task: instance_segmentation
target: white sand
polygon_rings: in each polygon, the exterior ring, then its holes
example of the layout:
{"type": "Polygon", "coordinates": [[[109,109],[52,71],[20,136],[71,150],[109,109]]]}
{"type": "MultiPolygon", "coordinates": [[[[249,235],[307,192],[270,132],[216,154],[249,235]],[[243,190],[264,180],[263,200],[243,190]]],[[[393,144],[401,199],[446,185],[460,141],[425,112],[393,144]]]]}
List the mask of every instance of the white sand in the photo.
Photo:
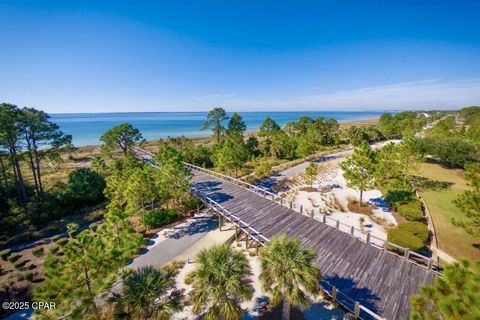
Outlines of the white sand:
{"type": "MultiPolygon", "coordinates": [[[[372,212],[372,217],[366,215],[348,211],[348,198],[359,200],[359,191],[347,187],[342,171],[339,167],[339,163],[346,158],[336,158],[317,163],[320,172],[312,186],[316,191],[310,192],[300,190],[308,186],[303,183],[303,172],[294,177],[290,185],[291,189],[283,194],[288,201],[293,201],[296,209],[303,207],[303,211],[309,213],[313,210],[316,218],[322,220],[321,212],[329,215],[327,221],[329,225],[336,224],[334,220],[338,220],[343,224],[360,229],[365,233],[370,232],[372,236],[385,240],[387,228],[398,225],[385,201],[382,194],[379,190],[368,190],[363,192],[363,201],[371,204],[375,207],[372,212]],[[362,226],[360,222],[361,218],[365,219],[362,226]]],[[[342,231],[349,232],[349,227],[341,226],[342,231]]],[[[377,241],[380,246],[382,241],[377,241]]]]}
{"type": "MultiPolygon", "coordinates": [[[[251,274],[250,279],[254,290],[253,295],[251,300],[240,303],[244,312],[243,320],[258,319],[259,310],[268,303],[268,295],[263,290],[259,278],[261,270],[260,261],[258,256],[250,256],[248,251],[244,249],[244,242],[239,248],[235,242],[232,246],[235,250],[241,250],[245,255],[251,267],[251,274]]],[[[304,311],[305,319],[312,320],[343,319],[345,312],[340,308],[335,307],[327,301],[323,300],[320,297],[311,304],[310,308],[304,311]]],[[[195,269],[196,264],[193,262],[191,263],[186,263],[177,276],[176,279],[178,289],[182,290],[186,298],[192,290],[192,286],[185,284],[184,280],[187,274],[195,269]]],[[[192,312],[192,306],[185,306],[181,312],[174,314],[173,319],[178,320],[200,319],[200,316],[195,316],[192,312]]],[[[250,249],[250,252],[255,252],[255,249],[250,249]]]]}

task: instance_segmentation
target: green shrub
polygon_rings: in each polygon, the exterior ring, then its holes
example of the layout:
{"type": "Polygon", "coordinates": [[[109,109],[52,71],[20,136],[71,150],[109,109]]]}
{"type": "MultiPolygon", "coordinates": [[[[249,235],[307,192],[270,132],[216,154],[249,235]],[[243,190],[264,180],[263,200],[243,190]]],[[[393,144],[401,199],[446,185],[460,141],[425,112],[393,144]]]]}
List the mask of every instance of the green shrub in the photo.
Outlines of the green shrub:
{"type": "MultiPolygon", "coordinates": [[[[412,233],[403,229],[398,228],[394,228],[387,231],[387,237],[388,241],[398,245],[404,247],[408,248],[414,251],[418,251],[424,248],[424,242],[420,238],[416,236],[412,233]]],[[[396,252],[395,248],[393,248],[396,252]]]]}
{"type": "Polygon", "coordinates": [[[32,254],[37,257],[39,257],[43,255],[44,253],[44,248],[42,247],[37,247],[32,250],[32,254]]]}
{"type": "Polygon", "coordinates": [[[49,239],[53,242],[55,242],[61,238],[61,235],[55,235],[53,236],[49,239]]]}
{"type": "Polygon", "coordinates": [[[408,221],[410,222],[403,223],[398,226],[399,229],[407,231],[413,234],[423,241],[423,243],[427,243],[429,235],[429,231],[427,227],[424,223],[412,221],[408,221]]]}
{"type": "Polygon", "coordinates": [[[415,198],[413,190],[408,184],[403,181],[396,179],[391,179],[386,182],[385,191],[385,197],[386,201],[387,201],[393,205],[398,202],[409,202],[415,198]]]}
{"type": "Polygon", "coordinates": [[[263,162],[265,163],[261,163],[255,167],[254,172],[255,172],[255,176],[259,178],[262,178],[270,175],[272,167],[271,163],[267,162],[263,162]]]}
{"type": "Polygon", "coordinates": [[[27,262],[27,260],[23,259],[16,261],[13,265],[16,270],[17,268],[17,270],[23,267],[27,262]]]}
{"type": "Polygon", "coordinates": [[[59,261],[60,260],[56,257],[51,257],[47,259],[46,259],[44,263],[44,267],[47,268],[52,268],[56,266],[59,261]]]}
{"type": "Polygon", "coordinates": [[[89,229],[93,231],[95,231],[97,229],[98,225],[98,224],[94,222],[95,223],[91,223],[89,226],[89,229]]]}
{"type": "Polygon", "coordinates": [[[59,246],[57,245],[52,245],[48,250],[50,254],[54,254],[58,252],[59,250],[59,246]]]}
{"type": "Polygon", "coordinates": [[[19,259],[20,258],[20,254],[16,253],[13,253],[8,256],[8,261],[12,262],[13,263],[19,259]]]}
{"type": "Polygon", "coordinates": [[[1,251],[0,252],[0,256],[3,260],[7,260],[8,257],[11,253],[12,252],[11,249],[5,249],[1,251]]]}
{"type": "Polygon", "coordinates": [[[69,241],[68,238],[62,238],[60,239],[56,242],[56,243],[61,246],[64,246],[69,241]]]}
{"type": "Polygon", "coordinates": [[[18,278],[20,279],[18,280],[25,280],[31,282],[33,279],[33,273],[29,271],[25,271],[21,273],[18,278]]]}
{"type": "Polygon", "coordinates": [[[145,223],[148,228],[153,228],[161,226],[169,223],[173,221],[178,216],[176,212],[172,209],[153,209],[155,210],[148,211],[145,215],[145,223]]]}
{"type": "Polygon", "coordinates": [[[424,221],[425,217],[424,217],[420,201],[416,200],[412,200],[414,201],[398,203],[395,207],[396,211],[402,216],[406,218],[407,220],[412,221],[424,221]]]}

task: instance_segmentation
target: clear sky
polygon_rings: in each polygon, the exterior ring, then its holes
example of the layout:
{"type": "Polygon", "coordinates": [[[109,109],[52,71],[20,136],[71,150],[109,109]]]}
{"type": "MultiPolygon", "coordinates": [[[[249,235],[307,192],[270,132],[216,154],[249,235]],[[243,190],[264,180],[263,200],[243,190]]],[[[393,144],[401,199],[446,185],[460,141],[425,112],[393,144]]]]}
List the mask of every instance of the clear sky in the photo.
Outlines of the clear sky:
{"type": "Polygon", "coordinates": [[[268,1],[264,0],[220,1],[97,1],[0,0],[0,101],[39,108],[51,112],[170,111],[202,111],[221,105],[230,111],[283,110],[370,110],[460,107],[480,103],[480,1],[405,0],[353,1],[268,1]]]}

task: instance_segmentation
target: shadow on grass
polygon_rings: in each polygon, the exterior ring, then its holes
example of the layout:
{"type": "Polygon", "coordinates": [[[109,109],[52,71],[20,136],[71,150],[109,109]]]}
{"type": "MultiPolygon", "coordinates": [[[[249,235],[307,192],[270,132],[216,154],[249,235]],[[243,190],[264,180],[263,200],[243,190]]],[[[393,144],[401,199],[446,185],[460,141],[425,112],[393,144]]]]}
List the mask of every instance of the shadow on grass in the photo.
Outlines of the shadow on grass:
{"type": "Polygon", "coordinates": [[[413,181],[416,187],[423,191],[433,191],[448,190],[454,183],[446,181],[440,181],[431,179],[424,177],[418,176],[413,177],[413,181]]]}

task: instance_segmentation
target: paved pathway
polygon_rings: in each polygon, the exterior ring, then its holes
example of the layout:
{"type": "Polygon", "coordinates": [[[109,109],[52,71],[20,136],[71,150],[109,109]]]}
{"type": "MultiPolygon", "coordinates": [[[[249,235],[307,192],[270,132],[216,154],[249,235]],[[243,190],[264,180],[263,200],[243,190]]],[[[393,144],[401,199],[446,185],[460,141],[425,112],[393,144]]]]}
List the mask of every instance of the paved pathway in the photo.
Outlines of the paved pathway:
{"type": "Polygon", "coordinates": [[[177,225],[175,228],[162,230],[158,237],[161,239],[152,239],[157,242],[149,246],[148,251],[138,257],[130,264],[127,267],[135,269],[150,265],[161,266],[173,261],[175,257],[177,257],[200,241],[210,232],[214,230],[218,227],[218,219],[214,216],[203,213],[203,214],[193,218],[180,225],[177,225]]]}

